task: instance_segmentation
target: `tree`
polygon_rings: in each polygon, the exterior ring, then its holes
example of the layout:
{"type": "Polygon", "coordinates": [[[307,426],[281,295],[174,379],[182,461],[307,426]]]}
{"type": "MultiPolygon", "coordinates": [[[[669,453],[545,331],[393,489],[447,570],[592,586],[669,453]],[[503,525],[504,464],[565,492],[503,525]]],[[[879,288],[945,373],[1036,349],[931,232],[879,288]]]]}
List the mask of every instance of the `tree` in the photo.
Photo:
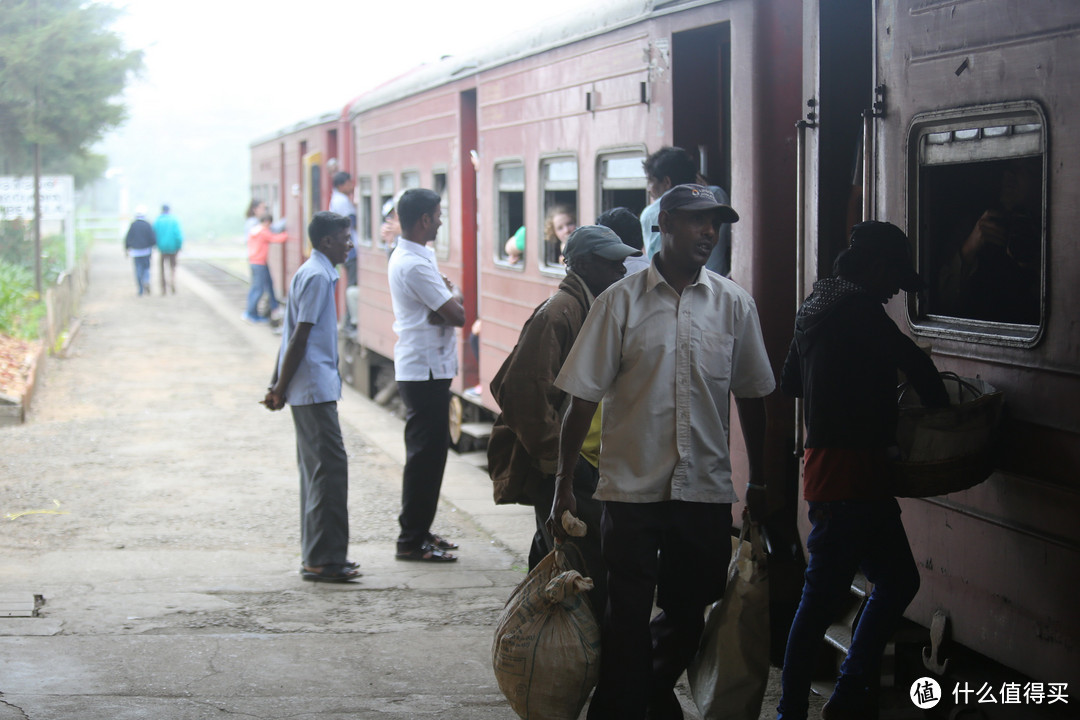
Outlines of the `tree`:
{"type": "Polygon", "coordinates": [[[0,0],[0,174],[30,174],[33,168],[35,143],[40,146],[43,166],[50,171],[77,174],[82,182],[96,178],[106,167],[102,159],[88,151],[91,146],[126,119],[126,110],[118,100],[129,78],[142,68],[142,52],[125,50],[119,36],[108,28],[122,12],[107,5],[79,0],[0,0]]]}

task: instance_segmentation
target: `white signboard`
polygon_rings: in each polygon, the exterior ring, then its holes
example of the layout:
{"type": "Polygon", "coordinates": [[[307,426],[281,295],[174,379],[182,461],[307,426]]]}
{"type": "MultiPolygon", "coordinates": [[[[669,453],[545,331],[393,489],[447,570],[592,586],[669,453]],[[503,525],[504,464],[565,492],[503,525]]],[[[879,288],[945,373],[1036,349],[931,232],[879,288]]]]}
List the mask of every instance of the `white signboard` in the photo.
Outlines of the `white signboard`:
{"type": "MultiPolygon", "coordinates": [[[[34,218],[34,184],[33,177],[0,176],[0,217],[6,220],[21,218],[28,221],[34,218]]],[[[68,175],[61,176],[41,176],[40,181],[40,198],[42,219],[51,220],[69,220],[74,210],[74,190],[73,177],[68,175]]]]}

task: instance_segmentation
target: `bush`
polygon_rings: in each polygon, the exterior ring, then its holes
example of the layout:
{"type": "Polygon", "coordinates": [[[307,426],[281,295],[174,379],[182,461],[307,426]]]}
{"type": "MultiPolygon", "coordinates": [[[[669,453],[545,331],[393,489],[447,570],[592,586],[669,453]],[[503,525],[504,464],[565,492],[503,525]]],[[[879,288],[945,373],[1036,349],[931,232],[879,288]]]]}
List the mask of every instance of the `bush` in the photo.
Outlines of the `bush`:
{"type": "MultiPolygon", "coordinates": [[[[34,270],[34,244],[30,238],[29,224],[20,220],[0,221],[0,260],[25,268],[32,274],[34,270]]],[[[41,244],[42,281],[44,286],[51,285],[64,270],[66,259],[65,239],[63,235],[50,235],[42,237],[41,244]]]]}
{"type": "Polygon", "coordinates": [[[33,340],[39,338],[41,322],[45,313],[44,304],[40,302],[34,287],[33,273],[25,268],[0,258],[0,333],[26,340],[33,340]]]}

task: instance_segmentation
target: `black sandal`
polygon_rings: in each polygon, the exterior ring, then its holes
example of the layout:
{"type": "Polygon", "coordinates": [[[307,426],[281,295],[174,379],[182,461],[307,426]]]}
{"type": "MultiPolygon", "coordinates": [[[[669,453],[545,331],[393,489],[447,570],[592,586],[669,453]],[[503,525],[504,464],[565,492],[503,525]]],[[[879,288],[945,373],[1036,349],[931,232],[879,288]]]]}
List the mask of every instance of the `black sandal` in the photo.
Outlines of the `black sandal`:
{"type": "Polygon", "coordinates": [[[300,574],[301,578],[306,581],[318,582],[337,583],[351,582],[353,580],[358,579],[361,575],[357,570],[349,568],[343,565],[325,565],[318,569],[312,569],[305,567],[301,569],[300,574]]]}
{"type": "Polygon", "coordinates": [[[457,557],[438,548],[430,544],[426,544],[420,548],[407,551],[398,551],[395,556],[397,560],[410,561],[444,563],[457,561],[457,557]]]}
{"type": "Polygon", "coordinates": [[[459,549],[459,544],[449,541],[438,535],[428,533],[428,544],[442,551],[453,550],[459,549]]]}

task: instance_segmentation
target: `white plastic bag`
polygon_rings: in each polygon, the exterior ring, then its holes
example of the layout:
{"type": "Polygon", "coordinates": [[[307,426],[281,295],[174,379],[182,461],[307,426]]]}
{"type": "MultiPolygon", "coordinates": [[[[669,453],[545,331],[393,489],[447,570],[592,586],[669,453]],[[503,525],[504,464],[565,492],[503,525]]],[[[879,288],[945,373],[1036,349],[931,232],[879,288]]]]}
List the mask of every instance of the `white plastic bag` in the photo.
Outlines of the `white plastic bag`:
{"type": "Polygon", "coordinates": [[[687,670],[692,696],[703,720],[758,720],[769,674],[769,600],[767,558],[757,524],[745,518],[740,538],[732,538],[733,549],[724,596],[711,606],[698,653],[687,670]]]}
{"type": "Polygon", "coordinates": [[[577,720],[598,678],[600,647],[600,631],[587,598],[587,592],[593,588],[593,582],[571,569],[563,552],[557,548],[541,561],[512,593],[499,620],[492,649],[493,668],[500,688],[517,714],[525,720],[577,720]]]}

